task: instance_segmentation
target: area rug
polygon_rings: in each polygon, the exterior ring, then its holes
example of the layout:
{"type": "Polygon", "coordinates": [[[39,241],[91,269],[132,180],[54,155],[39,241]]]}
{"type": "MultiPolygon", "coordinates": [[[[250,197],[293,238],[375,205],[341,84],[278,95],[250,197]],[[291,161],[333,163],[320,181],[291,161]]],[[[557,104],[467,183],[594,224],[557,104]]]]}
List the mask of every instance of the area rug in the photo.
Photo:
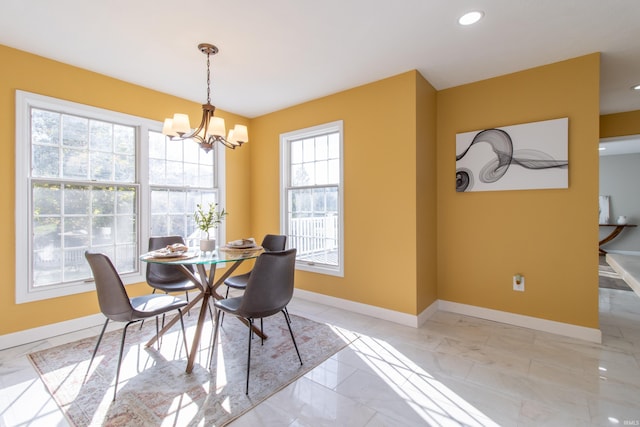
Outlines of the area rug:
{"type": "Polygon", "coordinates": [[[599,287],[604,288],[621,290],[630,291],[632,290],[629,286],[613,268],[607,264],[604,256],[600,256],[599,265],[599,287]]]}
{"type": "MultiPolygon", "coordinates": [[[[297,379],[346,346],[357,337],[349,331],[292,315],[291,324],[303,361],[301,367],[283,316],[279,314],[264,320],[264,331],[268,337],[262,345],[259,336],[252,339],[252,350],[249,394],[245,395],[248,328],[237,319],[227,315],[223,323],[211,371],[206,367],[211,340],[211,320],[207,321],[200,350],[192,373],[185,373],[186,359],[179,323],[162,339],[161,351],[143,346],[155,333],[154,321],[144,323],[142,330],[136,325],[130,326],[127,336],[116,401],[112,402],[121,329],[106,333],[88,374],[87,370],[97,337],[89,338],[30,354],[29,357],[47,388],[73,426],[158,426],[162,425],[183,426],[223,426],[238,417],[297,379]]],[[[192,341],[197,315],[185,316],[188,344],[192,341]]]]}

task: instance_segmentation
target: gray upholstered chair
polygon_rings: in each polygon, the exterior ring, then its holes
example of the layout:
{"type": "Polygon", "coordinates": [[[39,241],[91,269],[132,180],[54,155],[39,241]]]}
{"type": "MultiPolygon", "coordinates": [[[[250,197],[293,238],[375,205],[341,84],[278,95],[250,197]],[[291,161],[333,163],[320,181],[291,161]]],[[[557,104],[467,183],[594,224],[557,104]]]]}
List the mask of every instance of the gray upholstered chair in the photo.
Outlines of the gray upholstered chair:
{"type": "MultiPolygon", "coordinates": [[[[287,236],[283,235],[278,235],[266,234],[261,245],[265,251],[283,251],[286,247],[287,236]]],[[[230,287],[231,288],[245,290],[251,271],[246,273],[230,277],[225,280],[224,283],[227,287],[226,297],[228,297],[230,287]]]]}
{"type": "MultiPolygon", "coordinates": [[[[183,274],[178,266],[166,265],[155,263],[147,263],[146,270],[146,282],[154,289],[153,292],[159,290],[166,293],[177,292],[185,292],[187,301],[188,301],[188,292],[197,289],[197,286],[183,274]]],[[[149,251],[152,251],[164,248],[169,245],[177,243],[186,244],[182,236],[173,235],[169,236],[149,237],[149,251]]],[[[186,267],[193,271],[193,266],[189,265],[186,267]]]]}
{"type": "Polygon", "coordinates": [[[95,282],[99,305],[102,313],[106,316],[106,320],[99,336],[87,370],[87,375],[94,359],[109,321],[127,322],[123,329],[117,366],[113,400],[115,401],[127,329],[130,324],[149,318],[156,317],[156,335],[158,331],[158,316],[174,310],[179,312],[185,349],[188,353],[182,313],[182,308],[187,305],[186,301],[169,295],[161,294],[153,294],[131,298],[129,298],[121,279],[109,258],[105,254],[85,252],[85,256],[91,268],[95,282]]]}
{"type": "MultiPolygon", "coordinates": [[[[286,247],[287,235],[280,235],[266,234],[261,244],[265,251],[283,251],[286,247]]],[[[251,273],[251,270],[249,272],[227,278],[224,283],[227,287],[225,298],[229,298],[229,292],[231,288],[244,291],[251,273]]],[[[285,307],[285,313],[287,321],[291,320],[285,307]]],[[[221,320],[224,321],[224,313],[221,320]]]]}
{"type": "MultiPolygon", "coordinates": [[[[248,321],[249,325],[253,326],[254,319],[261,319],[282,312],[284,316],[296,351],[301,365],[303,364],[285,309],[293,296],[296,248],[284,251],[264,252],[257,259],[252,272],[249,277],[245,291],[242,296],[214,301],[214,306],[217,310],[217,316],[210,358],[210,367],[213,362],[215,348],[218,336],[221,314],[226,313],[244,318],[248,321]]],[[[246,393],[248,395],[251,354],[252,328],[247,328],[249,337],[248,346],[246,386],[246,393]]]]}

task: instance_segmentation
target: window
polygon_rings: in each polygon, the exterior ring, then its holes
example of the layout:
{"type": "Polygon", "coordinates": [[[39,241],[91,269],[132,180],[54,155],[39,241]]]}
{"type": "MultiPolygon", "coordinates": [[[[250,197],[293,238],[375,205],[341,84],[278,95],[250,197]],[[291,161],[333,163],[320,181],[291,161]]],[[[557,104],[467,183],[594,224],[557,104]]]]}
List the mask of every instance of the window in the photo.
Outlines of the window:
{"type": "Polygon", "coordinates": [[[342,153],[342,120],[288,133],[280,135],[281,168],[281,204],[280,215],[282,232],[288,236],[288,246],[297,248],[297,268],[304,270],[334,275],[343,276],[343,195],[342,182],[343,178],[342,153]]]}
{"type": "Polygon", "coordinates": [[[208,155],[191,141],[171,141],[159,132],[162,123],[21,91],[16,92],[16,302],[26,302],[94,290],[90,269],[83,255],[86,250],[98,251],[108,254],[126,284],[145,281],[138,257],[145,250],[149,235],[175,233],[188,237],[193,235],[196,228],[192,216],[196,203],[212,201],[220,202],[222,198],[216,187],[219,178],[213,149],[208,155]]]}
{"type": "MultiPolygon", "coordinates": [[[[197,204],[220,203],[216,186],[217,178],[214,173],[215,155],[216,150],[207,153],[192,141],[171,141],[160,132],[149,131],[149,171],[151,218],[151,235],[157,236],[168,235],[182,235],[190,246],[195,246],[201,236],[196,226],[193,215],[197,204]]],[[[216,236],[219,241],[223,241],[222,236],[216,236]]]]}

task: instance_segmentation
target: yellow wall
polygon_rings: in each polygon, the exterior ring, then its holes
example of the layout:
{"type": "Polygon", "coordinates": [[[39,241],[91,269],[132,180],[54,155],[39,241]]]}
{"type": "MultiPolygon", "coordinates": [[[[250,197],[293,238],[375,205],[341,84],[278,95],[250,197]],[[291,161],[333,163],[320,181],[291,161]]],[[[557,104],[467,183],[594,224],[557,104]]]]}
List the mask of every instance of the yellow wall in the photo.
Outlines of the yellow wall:
{"type": "Polygon", "coordinates": [[[634,135],[640,134],[640,110],[625,112],[600,116],[600,137],[604,138],[634,135]]]}
{"type": "MultiPolygon", "coordinates": [[[[227,153],[227,237],[231,239],[279,232],[279,134],[340,119],[344,124],[345,278],[297,271],[297,288],[414,315],[440,299],[590,327],[598,328],[597,262],[598,124],[599,54],[595,54],[438,92],[415,70],[250,120],[220,112],[230,123],[242,122],[250,126],[250,144],[227,153]],[[569,116],[569,189],[493,192],[456,194],[454,184],[455,133],[569,116]],[[512,292],[511,278],[514,273],[523,273],[527,280],[525,293],[512,292]]],[[[3,183],[2,202],[11,208],[0,211],[0,222],[5,240],[14,245],[14,158],[15,88],[158,120],[180,110],[199,117],[201,105],[2,46],[0,46],[0,106],[0,134],[7,153],[0,161],[0,177],[3,183]]],[[[0,335],[99,312],[94,293],[90,293],[26,304],[15,305],[13,256],[0,260],[6,279],[2,284],[0,335]]],[[[141,284],[129,288],[133,294],[148,290],[141,284]]]]}
{"type": "Polygon", "coordinates": [[[599,53],[569,60],[438,92],[438,299],[589,327],[598,328],[598,279],[597,275],[598,211],[599,53]],[[557,118],[569,117],[569,189],[455,193],[455,133],[557,118]],[[526,290],[523,294],[512,290],[512,275],[522,273],[526,279],[526,290]]]}
{"type": "Polygon", "coordinates": [[[427,209],[424,219],[418,217],[418,207],[435,201],[434,149],[435,145],[435,91],[415,70],[397,76],[342,92],[253,119],[251,123],[252,139],[252,222],[254,235],[279,230],[279,134],[337,120],[344,120],[344,149],[345,277],[341,278],[300,271],[296,271],[296,287],[318,293],[411,314],[415,314],[435,299],[435,258],[417,260],[417,237],[431,237],[431,242],[421,245],[421,254],[433,254],[435,250],[435,213],[427,209]],[[418,279],[418,262],[425,263],[432,273],[421,272],[418,279]],[[432,168],[420,174],[420,182],[416,178],[418,168],[432,168]],[[416,287],[419,279],[421,300],[418,306],[416,287]],[[431,222],[418,231],[417,223],[422,221],[431,222]],[[425,159],[418,159],[416,154],[431,156],[425,159]],[[417,115],[433,115],[423,118],[417,115]]]}
{"type": "MultiPolygon", "coordinates": [[[[5,153],[0,159],[0,177],[2,184],[0,203],[5,209],[0,210],[0,231],[7,248],[13,248],[16,236],[14,230],[15,164],[15,90],[18,89],[160,121],[177,111],[186,112],[194,119],[201,115],[201,104],[188,101],[67,65],[0,45],[0,105],[0,138],[5,153]]],[[[8,333],[98,313],[97,299],[94,293],[87,293],[49,300],[15,305],[15,258],[9,249],[0,260],[0,270],[4,273],[0,287],[0,334],[8,333]]],[[[250,192],[248,175],[251,144],[227,153],[227,210],[231,213],[226,221],[228,238],[234,238],[249,235],[250,192]]],[[[220,111],[216,114],[224,117],[229,124],[237,123],[248,124],[248,119],[220,111]]],[[[148,291],[146,284],[128,286],[128,290],[132,295],[148,291]]]]}
{"type": "Polygon", "coordinates": [[[437,117],[436,105],[437,99],[437,92],[420,74],[416,72],[416,153],[415,157],[416,165],[416,256],[418,261],[417,268],[417,313],[421,312],[437,300],[437,175],[436,149],[437,145],[436,121],[437,117]]]}

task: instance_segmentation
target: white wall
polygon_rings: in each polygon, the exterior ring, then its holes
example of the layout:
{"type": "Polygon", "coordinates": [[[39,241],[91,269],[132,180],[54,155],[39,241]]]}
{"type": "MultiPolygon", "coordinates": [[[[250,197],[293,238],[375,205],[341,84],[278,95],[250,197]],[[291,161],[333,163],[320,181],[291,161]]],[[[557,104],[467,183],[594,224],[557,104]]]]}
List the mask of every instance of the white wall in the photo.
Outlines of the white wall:
{"type": "MultiPolygon", "coordinates": [[[[610,222],[614,222],[619,215],[627,215],[629,224],[637,224],[638,227],[625,229],[618,237],[603,246],[606,251],[619,252],[637,252],[640,256],[640,154],[621,154],[623,155],[600,156],[600,195],[610,195],[610,222]]],[[[601,227],[600,234],[600,240],[613,229],[609,227],[601,227]]]]}

